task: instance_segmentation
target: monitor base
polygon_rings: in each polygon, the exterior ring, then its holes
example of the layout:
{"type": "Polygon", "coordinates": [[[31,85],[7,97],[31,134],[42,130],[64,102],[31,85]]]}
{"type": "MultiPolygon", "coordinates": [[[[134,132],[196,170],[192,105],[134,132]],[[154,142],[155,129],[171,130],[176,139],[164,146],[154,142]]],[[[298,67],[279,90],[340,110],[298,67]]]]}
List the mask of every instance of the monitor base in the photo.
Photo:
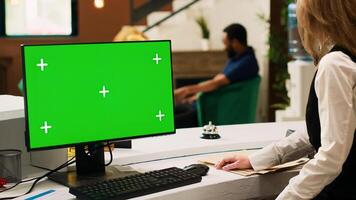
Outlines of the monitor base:
{"type": "Polygon", "coordinates": [[[138,172],[133,170],[129,167],[122,167],[117,165],[105,167],[104,146],[102,143],[94,143],[90,144],[84,145],[79,145],[75,146],[76,156],[76,166],[70,166],[66,172],[57,172],[47,177],[53,181],[69,187],[77,187],[83,185],[87,185],[93,182],[96,182],[102,180],[107,180],[124,177],[125,176],[137,174],[138,172]]]}
{"type": "Polygon", "coordinates": [[[65,186],[70,187],[78,187],[83,185],[87,185],[91,183],[96,182],[103,180],[109,180],[123,177],[140,173],[131,169],[124,169],[125,167],[118,166],[116,165],[107,167],[106,168],[104,173],[80,174],[77,174],[76,170],[72,169],[71,169],[66,172],[58,172],[51,175],[48,178],[53,181],[65,186]]]}

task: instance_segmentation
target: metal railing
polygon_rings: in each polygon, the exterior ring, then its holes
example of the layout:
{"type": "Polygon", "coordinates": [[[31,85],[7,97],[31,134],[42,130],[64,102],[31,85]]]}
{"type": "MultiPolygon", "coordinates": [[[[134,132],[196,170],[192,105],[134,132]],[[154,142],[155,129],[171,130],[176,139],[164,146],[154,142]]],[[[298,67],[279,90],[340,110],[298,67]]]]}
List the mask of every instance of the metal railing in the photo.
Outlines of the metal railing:
{"type": "MultiPolygon", "coordinates": [[[[134,8],[134,0],[130,0],[131,13],[131,24],[133,24],[141,19],[145,17],[149,14],[160,9],[167,4],[173,1],[174,0],[152,0],[150,1],[138,8],[134,8]]],[[[143,32],[146,32],[166,21],[181,12],[187,9],[196,3],[200,1],[201,0],[192,0],[192,1],[184,6],[173,12],[169,15],[149,26],[144,29],[143,32]]]]}
{"type": "Polygon", "coordinates": [[[166,5],[172,2],[174,0],[149,0],[144,4],[138,7],[135,6],[135,0],[130,0],[131,18],[131,24],[135,24],[136,23],[154,11],[160,10],[161,9],[166,5]]]}

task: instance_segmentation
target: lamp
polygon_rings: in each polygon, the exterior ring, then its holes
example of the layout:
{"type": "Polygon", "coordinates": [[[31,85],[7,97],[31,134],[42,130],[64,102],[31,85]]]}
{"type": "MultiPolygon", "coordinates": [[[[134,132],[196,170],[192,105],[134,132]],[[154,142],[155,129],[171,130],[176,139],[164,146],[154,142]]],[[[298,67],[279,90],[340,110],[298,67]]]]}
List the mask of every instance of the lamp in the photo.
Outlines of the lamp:
{"type": "Polygon", "coordinates": [[[94,6],[99,9],[102,9],[103,8],[105,4],[104,0],[94,0],[94,6]]]}

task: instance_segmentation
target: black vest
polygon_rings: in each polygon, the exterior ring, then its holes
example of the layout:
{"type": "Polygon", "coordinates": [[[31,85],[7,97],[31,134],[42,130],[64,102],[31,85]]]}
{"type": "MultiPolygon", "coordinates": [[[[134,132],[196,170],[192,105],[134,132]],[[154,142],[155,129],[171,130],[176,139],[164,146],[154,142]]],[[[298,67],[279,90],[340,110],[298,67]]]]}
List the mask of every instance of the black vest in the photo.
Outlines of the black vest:
{"type": "MultiPolygon", "coordinates": [[[[347,200],[356,199],[356,136],[355,134],[352,148],[343,166],[341,174],[331,183],[324,188],[321,193],[314,198],[316,200],[347,200]]],[[[311,143],[317,152],[321,144],[321,137],[320,120],[318,110],[318,101],[315,90],[314,86],[315,80],[316,75],[315,75],[311,85],[309,97],[307,105],[306,114],[306,120],[307,130],[311,143]]],[[[347,50],[343,48],[338,47],[334,47],[331,51],[341,51],[352,58],[353,62],[356,62],[356,57],[352,53],[347,50]]]]}

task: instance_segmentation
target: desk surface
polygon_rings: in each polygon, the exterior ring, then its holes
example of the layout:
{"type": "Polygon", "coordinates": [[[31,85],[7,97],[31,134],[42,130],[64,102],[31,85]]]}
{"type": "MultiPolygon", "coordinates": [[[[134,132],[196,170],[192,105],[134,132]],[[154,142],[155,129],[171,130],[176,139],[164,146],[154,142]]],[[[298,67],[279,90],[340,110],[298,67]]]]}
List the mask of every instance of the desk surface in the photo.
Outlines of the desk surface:
{"type": "MultiPolygon", "coordinates": [[[[225,126],[218,127],[222,138],[218,140],[203,140],[199,138],[200,134],[199,128],[177,130],[177,134],[173,135],[133,140],[133,150],[118,149],[114,151],[114,160],[113,165],[123,164],[128,165],[139,171],[147,171],[165,168],[174,166],[181,167],[195,163],[201,158],[217,152],[233,151],[245,149],[253,149],[260,148],[272,142],[283,138],[287,129],[301,129],[305,127],[304,122],[289,122],[285,123],[270,123],[239,125],[225,126]]],[[[200,183],[175,189],[140,197],[135,199],[152,199],[156,200],[171,199],[245,199],[274,195],[279,193],[285,186],[290,178],[294,176],[299,172],[296,170],[261,176],[257,176],[245,177],[211,168],[208,176],[203,177],[203,181],[200,183]]],[[[75,199],[67,193],[69,189],[48,180],[45,180],[36,187],[34,193],[46,189],[58,189],[63,191],[68,195],[63,199],[75,199]]],[[[13,190],[0,195],[2,197],[16,195],[20,194],[28,189],[28,185],[24,184],[13,190]]]]}
{"type": "MultiPolygon", "coordinates": [[[[277,195],[287,184],[289,179],[297,174],[297,170],[281,172],[280,173],[258,176],[245,177],[235,174],[223,171],[210,167],[208,175],[202,178],[202,182],[195,184],[140,197],[133,199],[138,200],[180,200],[184,199],[188,200],[192,199],[197,200],[214,200],[219,199],[230,200],[249,199],[277,195]]],[[[175,166],[179,167],[183,167],[197,162],[198,159],[205,157],[203,155],[188,157],[163,160],[131,165],[131,167],[139,171],[148,171],[175,166]]],[[[75,200],[74,196],[68,194],[68,189],[49,180],[45,180],[36,186],[33,195],[45,190],[52,189],[63,191],[66,198],[62,200],[75,200]]],[[[30,184],[25,184],[11,192],[6,193],[6,196],[16,195],[24,193],[28,188],[30,184]]],[[[0,197],[5,196],[5,194],[1,194],[0,197]]]]}
{"type": "Polygon", "coordinates": [[[247,149],[257,149],[265,146],[284,137],[287,129],[302,129],[305,127],[304,122],[290,122],[286,123],[263,123],[239,125],[219,126],[218,129],[221,138],[217,140],[205,140],[200,138],[202,130],[201,128],[178,129],[175,135],[161,136],[132,140],[133,149],[127,150],[122,149],[117,158],[117,164],[132,164],[149,161],[170,158],[188,156],[211,153],[215,153],[229,151],[235,151],[247,149]]]}

